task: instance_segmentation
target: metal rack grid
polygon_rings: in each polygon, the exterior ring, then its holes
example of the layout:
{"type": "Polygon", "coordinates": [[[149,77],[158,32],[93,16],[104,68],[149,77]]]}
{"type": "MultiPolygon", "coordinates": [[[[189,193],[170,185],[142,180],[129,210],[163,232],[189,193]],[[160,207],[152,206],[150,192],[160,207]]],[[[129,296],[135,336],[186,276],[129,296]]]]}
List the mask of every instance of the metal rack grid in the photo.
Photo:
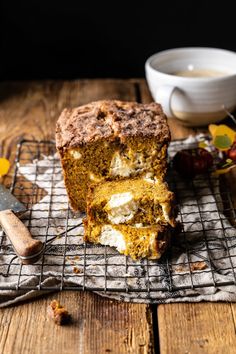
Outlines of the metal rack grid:
{"type": "MultiPolygon", "coordinates": [[[[15,256],[14,250],[3,232],[0,232],[0,289],[27,290],[60,290],[64,289],[101,291],[134,293],[138,291],[146,294],[147,298],[151,297],[153,292],[160,291],[172,293],[179,290],[236,285],[236,232],[234,226],[236,222],[235,211],[229,188],[225,180],[218,179],[210,174],[199,176],[192,180],[185,180],[181,178],[171,168],[168,179],[170,187],[175,193],[179,207],[179,213],[178,218],[183,227],[179,235],[174,238],[170,250],[158,261],[145,260],[134,261],[127,257],[119,254],[112,248],[105,246],[87,244],[83,243],[83,230],[81,222],[83,215],[76,215],[70,210],[62,180],[60,164],[53,141],[36,141],[24,140],[18,145],[15,163],[16,165],[11,190],[17,198],[26,205],[27,211],[22,218],[33,236],[45,242],[57,234],[62,236],[51,245],[46,248],[41,258],[33,265],[22,265],[15,256]]],[[[179,150],[187,147],[180,142],[172,144],[168,152],[172,156],[179,150]]]]}

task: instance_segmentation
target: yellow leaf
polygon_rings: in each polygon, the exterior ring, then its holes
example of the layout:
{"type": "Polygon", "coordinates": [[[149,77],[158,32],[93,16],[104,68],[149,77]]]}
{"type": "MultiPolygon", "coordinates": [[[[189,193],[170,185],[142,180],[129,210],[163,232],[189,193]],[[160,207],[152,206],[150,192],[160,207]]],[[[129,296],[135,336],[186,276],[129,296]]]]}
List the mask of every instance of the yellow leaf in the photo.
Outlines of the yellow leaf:
{"type": "Polygon", "coordinates": [[[233,161],[233,160],[229,158],[227,159],[226,160],[227,163],[232,163],[233,161]]]}
{"type": "Polygon", "coordinates": [[[232,145],[234,142],[236,137],[236,133],[234,130],[223,124],[221,125],[216,125],[213,124],[209,125],[209,130],[212,136],[212,140],[213,144],[214,145],[220,150],[225,151],[229,149],[232,145]]]}
{"type": "Polygon", "coordinates": [[[214,136],[227,135],[229,137],[232,142],[233,143],[235,139],[236,132],[227,126],[222,124],[223,125],[219,125],[216,130],[214,136]]]}
{"type": "Polygon", "coordinates": [[[215,133],[218,126],[214,124],[210,124],[208,127],[209,131],[213,138],[214,135],[215,137],[215,133]]]}
{"type": "Polygon", "coordinates": [[[205,141],[200,141],[198,144],[199,149],[200,148],[201,148],[205,149],[203,148],[207,147],[207,145],[205,141]]]}
{"type": "Polygon", "coordinates": [[[230,138],[230,140],[234,141],[236,133],[234,130],[223,124],[221,125],[215,125],[211,124],[210,126],[209,124],[209,130],[213,138],[213,140],[215,136],[219,136],[226,135],[230,138]]]}
{"type": "Polygon", "coordinates": [[[0,176],[3,176],[7,174],[9,170],[10,166],[10,162],[6,159],[4,158],[0,158],[0,176]]]}

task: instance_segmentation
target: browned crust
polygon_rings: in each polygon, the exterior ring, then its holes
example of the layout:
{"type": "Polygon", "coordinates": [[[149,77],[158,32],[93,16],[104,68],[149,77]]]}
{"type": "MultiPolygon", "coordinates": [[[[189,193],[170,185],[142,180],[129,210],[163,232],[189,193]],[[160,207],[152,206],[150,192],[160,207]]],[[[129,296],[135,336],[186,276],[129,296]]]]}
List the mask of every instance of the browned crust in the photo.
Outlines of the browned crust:
{"type": "Polygon", "coordinates": [[[101,139],[112,141],[117,138],[122,142],[125,142],[127,138],[134,137],[154,137],[158,142],[162,144],[170,141],[170,133],[166,118],[160,105],[156,103],[142,104],[134,102],[126,102],[114,100],[105,100],[93,102],[73,109],[64,109],[58,120],[56,128],[56,145],[58,149],[65,148],[73,148],[101,139]]]}

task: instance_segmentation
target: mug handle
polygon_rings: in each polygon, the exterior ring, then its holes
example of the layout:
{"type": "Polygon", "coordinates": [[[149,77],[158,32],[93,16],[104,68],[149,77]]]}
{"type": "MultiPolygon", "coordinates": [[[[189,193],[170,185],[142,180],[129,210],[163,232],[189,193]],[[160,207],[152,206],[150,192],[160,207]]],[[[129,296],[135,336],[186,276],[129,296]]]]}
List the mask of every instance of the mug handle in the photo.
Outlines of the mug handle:
{"type": "Polygon", "coordinates": [[[161,104],[163,108],[164,113],[166,114],[168,118],[174,117],[174,114],[171,107],[171,99],[173,94],[177,87],[169,85],[164,85],[162,86],[161,86],[156,89],[154,97],[155,101],[161,104]]]}

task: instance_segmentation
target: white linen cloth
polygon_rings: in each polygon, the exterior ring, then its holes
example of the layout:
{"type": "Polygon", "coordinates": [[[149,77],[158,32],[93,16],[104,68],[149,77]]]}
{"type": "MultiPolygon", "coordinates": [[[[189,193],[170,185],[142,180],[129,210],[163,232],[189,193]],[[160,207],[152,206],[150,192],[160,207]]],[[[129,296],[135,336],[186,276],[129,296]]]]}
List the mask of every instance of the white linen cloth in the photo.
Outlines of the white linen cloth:
{"type": "MultiPolygon", "coordinates": [[[[82,234],[83,230],[82,222],[83,214],[74,215],[68,208],[68,201],[61,174],[59,162],[55,165],[53,157],[45,156],[42,160],[27,164],[18,166],[18,172],[38,188],[43,189],[45,196],[27,212],[23,219],[34,237],[44,241],[47,233],[49,240],[51,236],[57,235],[64,231],[67,223],[68,229],[78,226],[53,242],[52,247],[47,249],[45,255],[34,265],[26,265],[20,266],[17,259],[13,261],[7,277],[7,269],[12,256],[7,251],[10,242],[4,237],[3,250],[0,254],[0,287],[5,287],[0,292],[0,307],[2,307],[45,294],[39,289],[39,282],[45,291],[51,291],[52,286],[76,288],[85,286],[94,289],[99,295],[123,301],[145,303],[193,302],[206,301],[236,301],[236,285],[229,284],[235,281],[236,263],[236,231],[222,212],[223,208],[219,186],[219,178],[203,177],[188,181],[175,174],[171,176],[170,187],[175,187],[181,215],[178,220],[183,223],[183,230],[173,241],[170,252],[158,262],[143,260],[136,262],[117,253],[113,248],[91,245],[84,247],[82,234]],[[126,291],[98,291],[103,288],[122,289],[126,291]],[[158,291],[147,291],[158,287],[158,291]],[[65,242],[67,246],[65,252],[65,242]]],[[[205,137],[201,135],[196,137],[190,137],[184,141],[176,141],[171,143],[169,150],[170,157],[177,150],[196,143],[205,137]]]]}

